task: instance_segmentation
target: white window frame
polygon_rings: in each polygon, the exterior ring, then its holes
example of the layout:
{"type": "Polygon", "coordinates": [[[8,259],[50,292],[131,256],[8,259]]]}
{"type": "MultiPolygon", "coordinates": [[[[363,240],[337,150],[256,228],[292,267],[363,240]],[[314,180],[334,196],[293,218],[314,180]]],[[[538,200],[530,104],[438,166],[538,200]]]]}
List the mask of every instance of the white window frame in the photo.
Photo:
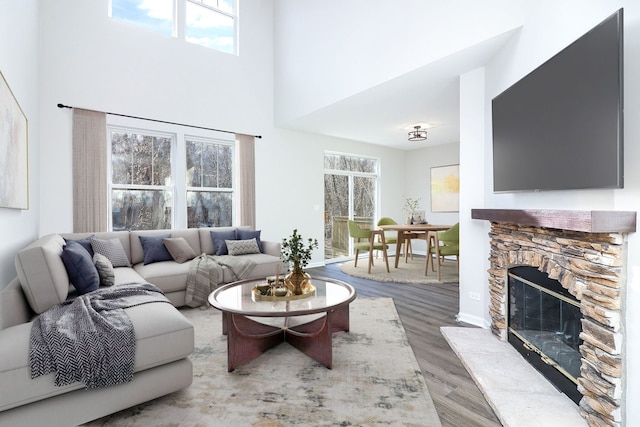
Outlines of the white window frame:
{"type": "MultiPolygon", "coordinates": [[[[198,0],[172,0],[173,9],[172,14],[172,32],[171,36],[176,38],[186,43],[194,44],[200,46],[211,49],[218,52],[235,55],[239,55],[238,6],[239,8],[239,0],[232,0],[233,4],[233,14],[212,5],[205,4],[198,0]],[[230,52],[191,42],[186,37],[187,3],[191,3],[197,6],[202,7],[211,11],[230,18],[233,20],[233,50],[230,52]]],[[[133,21],[124,21],[113,17],[112,11],[113,9],[113,0],[108,0],[108,17],[136,25],[139,25],[133,21]]],[[[140,24],[140,26],[148,30],[146,26],[140,24]]]]}
{"type": "Polygon", "coordinates": [[[197,138],[216,142],[233,144],[234,157],[233,162],[232,224],[236,225],[238,221],[237,188],[238,167],[237,150],[234,134],[206,130],[156,122],[150,128],[149,121],[118,116],[107,115],[107,158],[108,187],[107,201],[109,221],[108,222],[109,230],[112,230],[111,174],[112,170],[111,159],[111,133],[113,129],[154,135],[165,136],[169,134],[175,135],[174,146],[172,146],[172,157],[171,162],[172,168],[173,198],[172,221],[172,229],[186,229],[188,221],[187,214],[187,203],[186,196],[187,192],[186,179],[186,138],[197,138]]]}
{"type": "Polygon", "coordinates": [[[238,212],[236,195],[237,196],[236,188],[237,176],[237,153],[235,141],[227,140],[218,138],[197,136],[189,134],[185,134],[183,141],[184,149],[183,148],[184,159],[183,163],[185,184],[184,197],[185,221],[185,228],[187,227],[188,221],[186,209],[187,209],[187,192],[192,191],[210,192],[227,193],[231,193],[232,209],[232,224],[236,223],[237,216],[238,212]],[[232,183],[231,187],[207,187],[203,186],[199,187],[189,186],[186,183],[186,141],[191,141],[216,144],[217,145],[228,145],[232,151],[232,183]]]}

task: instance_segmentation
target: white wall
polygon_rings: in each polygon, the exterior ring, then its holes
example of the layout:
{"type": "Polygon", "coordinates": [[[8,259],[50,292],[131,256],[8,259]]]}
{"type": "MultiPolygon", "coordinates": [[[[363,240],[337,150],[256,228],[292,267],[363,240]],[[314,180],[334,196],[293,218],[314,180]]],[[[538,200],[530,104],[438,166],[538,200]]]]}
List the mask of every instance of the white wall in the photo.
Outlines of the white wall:
{"type": "Polygon", "coordinates": [[[370,144],[281,129],[275,129],[265,134],[265,138],[256,143],[256,159],[257,228],[262,229],[266,239],[278,241],[287,236],[296,228],[306,238],[317,238],[321,245],[314,253],[310,266],[323,264],[324,244],[323,240],[324,220],[324,152],[329,151],[378,157],[383,174],[380,184],[380,211],[385,215],[389,212],[401,211],[401,203],[397,189],[405,185],[407,177],[404,171],[404,152],[370,144]]]}
{"type": "MultiPolygon", "coordinates": [[[[402,171],[384,177],[381,184],[382,206],[386,205],[386,194],[395,194],[395,189],[406,181],[403,171],[404,153],[364,143],[283,130],[273,127],[273,15],[271,2],[240,2],[240,56],[236,57],[188,44],[109,19],[107,15],[107,1],[60,0],[40,3],[43,22],[41,113],[43,134],[42,147],[42,199],[41,234],[72,230],[71,111],[58,109],[57,103],[87,108],[262,135],[256,142],[256,159],[257,227],[263,230],[263,239],[279,241],[297,227],[304,236],[323,241],[324,217],[323,152],[329,150],[380,157],[383,169],[402,171]]],[[[312,263],[317,264],[323,261],[323,247],[315,251],[312,263]]]]}
{"type": "MultiPolygon", "coordinates": [[[[28,152],[29,210],[21,210],[0,208],[0,234],[2,238],[0,245],[0,288],[5,286],[16,274],[14,263],[14,258],[17,251],[35,239],[38,233],[39,205],[39,158],[38,71],[38,0],[3,0],[0,13],[0,70],[27,118],[28,122],[28,152]]],[[[0,170],[0,175],[6,172],[0,170]]]]}
{"type": "MultiPolygon", "coordinates": [[[[461,98],[470,104],[476,103],[475,108],[461,108],[461,130],[476,128],[480,134],[479,121],[484,120],[484,139],[482,149],[471,148],[466,138],[461,135],[461,164],[467,172],[463,176],[462,200],[473,200],[475,204],[466,208],[504,208],[525,209],[529,208],[583,210],[618,210],[637,211],[640,198],[640,172],[636,164],[640,161],[640,149],[636,142],[640,136],[640,122],[634,118],[640,117],[639,79],[640,71],[640,4],[635,1],[575,0],[559,2],[545,1],[525,3],[525,20],[521,32],[485,67],[484,110],[478,106],[482,83],[472,75],[464,76],[461,86],[461,98]],[[506,194],[492,193],[491,119],[490,100],[498,94],[614,12],[624,6],[625,44],[625,189],[619,190],[571,191],[506,194]],[[484,185],[467,185],[465,178],[470,173],[481,180],[484,185]],[[478,200],[478,194],[482,194],[485,200],[478,200]],[[478,156],[466,155],[472,151],[478,156]]],[[[640,334],[636,333],[640,327],[640,240],[636,232],[629,235],[628,261],[629,265],[625,315],[627,331],[626,398],[626,425],[640,425],[640,407],[636,404],[640,399],[640,368],[633,358],[640,350],[640,334]]],[[[473,267],[474,272],[461,274],[460,294],[461,319],[476,319],[478,324],[485,325],[489,322],[486,269],[476,269],[487,262],[489,248],[488,225],[485,221],[474,221],[483,225],[474,224],[464,230],[465,243],[462,250],[463,265],[473,267]],[[469,291],[480,293],[483,297],[479,304],[469,299],[469,291]]]]}
{"type": "Polygon", "coordinates": [[[273,63],[271,43],[264,41],[272,39],[271,2],[240,3],[242,20],[240,27],[241,56],[230,55],[187,43],[108,18],[108,0],[85,1],[81,0],[40,1],[42,43],[41,58],[42,85],[41,89],[42,151],[42,193],[42,209],[48,213],[41,218],[42,233],[68,231],[72,230],[71,169],[71,110],[56,108],[57,103],[104,111],[190,124],[259,135],[273,126],[273,63]]]}
{"type": "MultiPolygon", "coordinates": [[[[401,210],[404,203],[404,197],[420,198],[419,210],[424,210],[427,221],[431,224],[437,224],[452,225],[459,221],[459,212],[431,212],[431,197],[430,178],[431,168],[441,166],[460,164],[460,147],[458,143],[453,143],[405,151],[403,167],[407,176],[405,182],[396,187],[396,195],[397,200],[395,205],[398,212],[395,220],[405,219],[406,214],[401,210]]],[[[413,240],[412,247],[414,253],[426,253],[426,240],[413,240]]],[[[397,174],[399,170],[394,170],[387,173],[397,174]]],[[[384,215],[391,216],[389,213],[384,215]]]]}
{"type": "Polygon", "coordinates": [[[279,123],[285,123],[413,70],[515,28],[522,22],[520,0],[449,1],[427,0],[404,0],[399,3],[382,0],[325,0],[321,1],[275,0],[276,39],[276,118],[279,123]]]}

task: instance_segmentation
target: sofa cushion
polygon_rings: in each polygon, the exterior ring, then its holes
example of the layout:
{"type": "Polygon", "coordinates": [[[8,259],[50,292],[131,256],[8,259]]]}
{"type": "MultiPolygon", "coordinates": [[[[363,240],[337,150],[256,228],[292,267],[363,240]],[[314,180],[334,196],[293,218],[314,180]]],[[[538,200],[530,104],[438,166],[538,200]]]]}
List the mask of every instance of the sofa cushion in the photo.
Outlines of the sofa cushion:
{"type": "Polygon", "coordinates": [[[115,283],[115,276],[113,267],[110,261],[102,254],[96,253],[93,257],[93,262],[99,275],[100,281],[100,286],[113,286],[115,283]]]}
{"type": "Polygon", "coordinates": [[[224,231],[210,231],[211,238],[215,249],[215,256],[227,255],[228,251],[226,243],[227,240],[236,240],[236,229],[224,231]]]}
{"type": "Polygon", "coordinates": [[[196,253],[186,240],[182,237],[171,237],[162,239],[163,242],[168,251],[171,255],[174,261],[179,263],[183,263],[196,257],[197,255],[196,253]]]}
{"type": "MultiPolygon", "coordinates": [[[[192,353],[194,346],[193,326],[175,307],[165,303],[149,303],[125,309],[134,327],[136,340],[135,373],[181,359],[192,353]]],[[[84,385],[81,381],[62,387],[54,386],[54,373],[33,379],[30,378],[29,361],[29,343],[31,323],[25,323],[0,331],[0,384],[11,384],[11,387],[0,387],[0,411],[19,406],[79,389],[84,389],[84,385]]]]}
{"type": "Polygon", "coordinates": [[[143,249],[144,257],[143,263],[146,264],[157,262],[173,260],[173,258],[167,249],[164,244],[163,239],[171,237],[171,234],[161,234],[163,235],[151,236],[138,236],[140,240],[143,249]]]}
{"type": "Polygon", "coordinates": [[[134,265],[133,270],[142,277],[144,281],[154,284],[164,292],[167,293],[185,290],[187,278],[190,266],[190,262],[186,262],[181,264],[174,261],[164,261],[145,265],[141,263],[134,265]]]}
{"type": "Polygon", "coordinates": [[[239,229],[236,231],[237,239],[240,240],[247,240],[255,238],[260,252],[263,253],[264,251],[260,236],[261,234],[261,230],[253,230],[239,229]]]}
{"type": "Polygon", "coordinates": [[[119,238],[105,239],[92,238],[91,242],[94,253],[99,253],[105,256],[111,262],[113,267],[124,267],[122,266],[130,267],[131,265],[121,242],[119,238]]]}
{"type": "Polygon", "coordinates": [[[256,240],[257,239],[253,238],[248,240],[229,240],[225,241],[228,249],[228,254],[234,256],[261,253],[256,240]]]}
{"type": "Polygon", "coordinates": [[[137,283],[141,282],[145,282],[145,279],[131,267],[119,267],[113,269],[115,278],[115,285],[131,283],[137,282],[137,283]]]}
{"type": "Polygon", "coordinates": [[[80,294],[91,292],[97,290],[100,284],[100,278],[97,270],[89,253],[81,244],[76,241],[68,241],[63,250],[61,256],[69,277],[70,282],[80,294]]]}

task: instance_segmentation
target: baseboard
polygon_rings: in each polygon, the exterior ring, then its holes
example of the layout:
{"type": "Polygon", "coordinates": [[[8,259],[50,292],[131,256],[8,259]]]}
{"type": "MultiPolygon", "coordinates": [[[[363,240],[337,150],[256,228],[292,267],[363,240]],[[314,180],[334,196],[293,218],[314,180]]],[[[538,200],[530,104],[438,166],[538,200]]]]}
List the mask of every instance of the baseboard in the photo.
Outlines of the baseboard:
{"type": "Polygon", "coordinates": [[[480,327],[485,329],[489,329],[491,325],[487,320],[482,317],[475,316],[460,312],[456,316],[456,321],[465,323],[480,327]]]}

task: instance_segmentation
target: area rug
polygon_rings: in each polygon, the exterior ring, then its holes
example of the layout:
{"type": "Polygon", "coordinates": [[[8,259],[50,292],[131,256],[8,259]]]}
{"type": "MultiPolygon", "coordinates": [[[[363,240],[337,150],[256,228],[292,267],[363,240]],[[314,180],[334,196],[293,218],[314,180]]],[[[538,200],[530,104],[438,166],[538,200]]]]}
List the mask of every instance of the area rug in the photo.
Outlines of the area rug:
{"type": "Polygon", "coordinates": [[[226,337],[221,334],[221,315],[216,309],[186,309],[180,310],[194,323],[196,348],[191,357],[194,367],[194,382],[189,388],[94,421],[86,426],[249,426],[258,427],[317,426],[442,426],[392,300],[388,298],[368,299],[359,297],[350,305],[350,332],[338,332],[333,334],[333,369],[327,369],[285,342],[229,373],[226,362],[226,337]]]}
{"type": "Polygon", "coordinates": [[[357,268],[354,265],[354,261],[350,261],[346,262],[340,266],[340,270],[348,275],[383,282],[426,284],[443,283],[458,283],[459,277],[456,260],[446,260],[441,266],[441,280],[438,282],[437,271],[431,271],[431,266],[427,275],[425,275],[425,263],[426,261],[424,257],[414,257],[413,261],[410,258],[406,264],[403,258],[399,259],[398,268],[394,268],[394,257],[389,257],[389,266],[390,272],[386,272],[386,267],[383,259],[379,257],[374,259],[374,266],[372,266],[370,275],[368,272],[368,259],[364,258],[359,259],[357,268]]]}

